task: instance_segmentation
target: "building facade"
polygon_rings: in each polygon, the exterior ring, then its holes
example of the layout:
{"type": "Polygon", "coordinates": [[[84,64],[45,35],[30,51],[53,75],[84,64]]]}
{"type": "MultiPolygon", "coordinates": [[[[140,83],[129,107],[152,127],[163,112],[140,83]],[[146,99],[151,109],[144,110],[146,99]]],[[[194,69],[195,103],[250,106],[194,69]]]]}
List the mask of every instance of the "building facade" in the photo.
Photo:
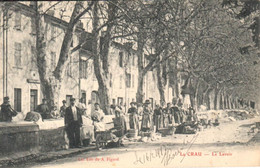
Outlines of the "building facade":
{"type": "MultiPolygon", "coordinates": [[[[19,3],[15,3],[5,11],[3,9],[0,14],[0,24],[3,25],[0,29],[0,63],[1,67],[0,80],[0,102],[3,102],[3,97],[9,96],[11,105],[18,111],[27,112],[35,110],[36,106],[41,103],[43,96],[41,89],[38,71],[36,61],[36,33],[34,21],[35,16],[31,6],[19,3]]],[[[71,53],[65,75],[61,87],[61,91],[59,97],[60,106],[63,99],[69,101],[70,97],[74,97],[77,99],[83,98],[87,106],[89,111],[93,110],[94,103],[99,101],[97,96],[98,84],[94,71],[93,60],[90,49],[84,47],[71,53]]],[[[111,98],[111,103],[121,105],[127,109],[131,101],[135,101],[136,97],[138,77],[137,57],[135,49],[128,49],[122,44],[113,41],[109,54],[111,98]]],[[[44,16],[46,30],[47,46],[47,54],[48,60],[47,62],[48,68],[54,69],[57,64],[67,22],[57,18],[50,13],[44,16]]],[[[154,70],[147,73],[144,80],[144,99],[150,99],[152,106],[159,103],[160,98],[157,86],[156,72],[154,70]]],[[[76,30],[71,47],[72,51],[78,45],[84,34],[90,34],[82,28],[78,27],[76,30]]],[[[167,84],[166,91],[166,99],[168,103],[172,100],[172,90],[167,84]]],[[[91,46],[91,41],[86,45],[91,46]]]]}

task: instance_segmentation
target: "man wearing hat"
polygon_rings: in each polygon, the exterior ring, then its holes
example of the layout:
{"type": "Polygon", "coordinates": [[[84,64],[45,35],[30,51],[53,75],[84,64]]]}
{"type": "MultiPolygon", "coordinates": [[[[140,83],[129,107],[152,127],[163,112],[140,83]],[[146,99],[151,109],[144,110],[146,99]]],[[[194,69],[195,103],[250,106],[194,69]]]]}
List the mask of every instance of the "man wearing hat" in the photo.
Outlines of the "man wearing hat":
{"type": "Polygon", "coordinates": [[[50,111],[48,106],[47,103],[47,99],[43,98],[42,100],[42,104],[38,105],[35,111],[40,113],[42,117],[42,119],[47,119],[51,118],[51,111],[50,111]]]}
{"type": "Polygon", "coordinates": [[[131,102],[130,104],[131,106],[128,110],[128,114],[130,114],[129,118],[130,122],[129,120],[130,124],[130,129],[134,129],[137,130],[139,129],[139,125],[138,114],[136,106],[136,102],[131,102]]]}
{"type": "Polygon", "coordinates": [[[70,106],[66,109],[65,116],[65,129],[66,129],[69,141],[69,144],[70,148],[77,148],[81,147],[80,138],[80,127],[81,127],[83,123],[82,121],[82,117],[80,111],[80,110],[75,104],[75,98],[71,98],[70,101],[70,106]]]}
{"type": "Polygon", "coordinates": [[[66,100],[63,100],[62,102],[63,104],[60,108],[60,116],[63,117],[65,116],[66,108],[67,108],[66,104],[66,100]]]}
{"type": "Polygon", "coordinates": [[[0,121],[3,122],[10,122],[12,121],[12,117],[17,115],[17,112],[13,109],[12,109],[10,104],[9,97],[4,97],[4,102],[1,106],[0,121]]]}

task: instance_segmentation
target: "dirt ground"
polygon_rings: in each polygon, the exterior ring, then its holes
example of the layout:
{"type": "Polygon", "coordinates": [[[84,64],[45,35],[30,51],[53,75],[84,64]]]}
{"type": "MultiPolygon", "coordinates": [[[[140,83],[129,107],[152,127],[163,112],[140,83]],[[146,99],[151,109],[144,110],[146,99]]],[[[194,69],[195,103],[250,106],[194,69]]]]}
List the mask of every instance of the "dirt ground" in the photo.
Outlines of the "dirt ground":
{"type": "Polygon", "coordinates": [[[49,167],[53,168],[58,167],[98,167],[103,168],[111,167],[115,168],[128,167],[186,167],[209,166],[260,166],[260,160],[259,156],[260,152],[260,137],[257,129],[253,129],[256,122],[260,122],[260,117],[245,120],[225,122],[216,127],[207,128],[195,134],[186,135],[184,134],[175,134],[172,136],[162,137],[160,140],[151,142],[125,142],[125,147],[104,149],[102,151],[96,150],[80,154],[76,156],[61,159],[46,163],[34,163],[30,165],[23,165],[26,167],[33,167],[38,168],[49,167]]]}

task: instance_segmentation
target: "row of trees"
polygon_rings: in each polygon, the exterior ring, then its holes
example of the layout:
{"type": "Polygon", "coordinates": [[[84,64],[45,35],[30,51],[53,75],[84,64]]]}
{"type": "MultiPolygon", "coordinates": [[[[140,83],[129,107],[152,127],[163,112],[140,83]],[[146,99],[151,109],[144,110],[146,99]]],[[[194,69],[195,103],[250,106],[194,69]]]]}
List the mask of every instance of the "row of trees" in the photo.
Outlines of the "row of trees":
{"type": "Polygon", "coordinates": [[[93,54],[94,68],[99,85],[100,103],[106,114],[110,103],[110,82],[109,53],[112,40],[121,38],[134,44],[137,50],[138,64],[138,88],[135,99],[139,102],[143,102],[143,79],[149,70],[155,70],[157,74],[157,82],[161,101],[165,101],[165,86],[169,83],[174,89],[175,95],[184,94],[190,94],[192,104],[195,108],[204,103],[210,106],[209,93],[215,93],[214,108],[216,109],[225,105],[234,103],[235,98],[242,97],[247,98],[258,95],[254,92],[259,88],[259,74],[257,50],[259,32],[256,25],[259,2],[253,1],[225,0],[221,1],[209,0],[179,0],[145,1],[139,0],[133,1],[112,0],[108,1],[98,1],[56,2],[50,5],[49,10],[62,3],[73,6],[65,32],[57,65],[53,72],[47,69],[46,58],[46,32],[43,18],[46,13],[42,6],[42,2],[34,2],[35,13],[37,62],[42,91],[52,104],[56,104],[64,74],[71,52],[71,44],[73,35],[80,20],[84,22],[84,16],[88,16],[92,24],[91,34],[92,42],[91,46],[93,54]],[[185,83],[180,91],[178,85],[180,74],[185,74],[185,83]]]}

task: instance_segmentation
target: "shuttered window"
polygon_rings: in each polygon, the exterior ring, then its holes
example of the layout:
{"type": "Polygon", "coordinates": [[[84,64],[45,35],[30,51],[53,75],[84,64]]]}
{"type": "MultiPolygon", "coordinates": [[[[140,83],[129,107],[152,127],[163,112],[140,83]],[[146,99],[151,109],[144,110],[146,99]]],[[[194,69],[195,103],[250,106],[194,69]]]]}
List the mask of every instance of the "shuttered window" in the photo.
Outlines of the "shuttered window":
{"type": "Polygon", "coordinates": [[[15,47],[14,45],[15,49],[14,53],[15,51],[14,55],[15,65],[18,67],[22,66],[21,65],[21,60],[22,62],[21,57],[21,43],[19,43],[15,42],[15,47]]]}
{"type": "Polygon", "coordinates": [[[119,66],[122,67],[123,67],[123,52],[119,52],[119,66]]]}
{"type": "Polygon", "coordinates": [[[35,111],[36,107],[37,107],[38,101],[37,102],[38,98],[38,93],[37,89],[31,89],[30,92],[30,111],[35,111]]]}
{"type": "Polygon", "coordinates": [[[14,91],[14,109],[19,112],[21,112],[21,106],[22,102],[21,98],[22,94],[21,96],[22,93],[20,92],[22,92],[20,88],[15,88],[14,91]]]}
{"type": "Polygon", "coordinates": [[[16,30],[21,30],[21,12],[19,11],[15,11],[15,26],[14,26],[16,30]]]}

